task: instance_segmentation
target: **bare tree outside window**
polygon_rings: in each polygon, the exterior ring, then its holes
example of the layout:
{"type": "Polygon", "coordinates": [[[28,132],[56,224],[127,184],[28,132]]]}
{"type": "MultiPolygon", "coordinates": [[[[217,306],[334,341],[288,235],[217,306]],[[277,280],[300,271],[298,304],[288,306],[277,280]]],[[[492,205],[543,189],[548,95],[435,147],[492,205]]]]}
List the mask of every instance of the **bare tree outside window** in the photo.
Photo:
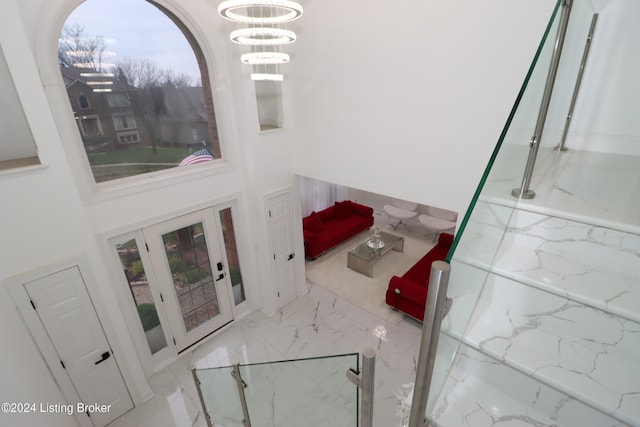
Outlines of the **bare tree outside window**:
{"type": "Polygon", "coordinates": [[[81,64],[80,68],[86,67],[95,71],[103,71],[103,60],[105,55],[106,45],[105,37],[89,36],[86,31],[84,26],[76,23],[64,26],[59,40],[58,51],[58,59],[60,67],[68,67],[77,66],[81,64]]]}
{"type": "Polygon", "coordinates": [[[206,63],[199,47],[184,25],[165,9],[144,0],[87,0],[68,17],[59,39],[57,59],[95,182],[103,182],[215,159],[221,157],[206,63]],[[104,11],[118,10],[112,2],[125,2],[127,8],[136,7],[141,11],[135,15],[138,23],[143,12],[146,20],[152,20],[158,34],[148,34],[147,25],[145,31],[135,32],[136,25],[129,27],[122,24],[123,15],[114,15],[111,25],[104,11]],[[166,56],[162,50],[154,50],[157,43],[145,43],[145,37],[158,38],[168,35],[183,42],[166,56]],[[124,27],[136,37],[120,33],[124,27]],[[181,57],[179,61],[164,58],[181,57]]]}

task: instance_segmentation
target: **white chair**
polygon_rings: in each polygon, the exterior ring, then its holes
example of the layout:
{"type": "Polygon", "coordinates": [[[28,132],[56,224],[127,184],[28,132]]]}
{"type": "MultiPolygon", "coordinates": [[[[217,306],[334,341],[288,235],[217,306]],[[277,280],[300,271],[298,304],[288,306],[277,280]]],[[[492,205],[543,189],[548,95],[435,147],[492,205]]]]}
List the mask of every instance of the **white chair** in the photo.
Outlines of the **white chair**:
{"type": "Polygon", "coordinates": [[[454,232],[455,230],[457,218],[457,214],[458,213],[434,207],[427,206],[426,210],[426,214],[419,214],[418,220],[428,229],[433,231],[426,235],[434,234],[433,242],[437,241],[438,236],[443,232],[448,231],[454,232]]]}
{"type": "Polygon", "coordinates": [[[384,208],[385,212],[389,215],[390,218],[398,220],[395,224],[391,223],[392,228],[395,230],[402,224],[405,228],[408,228],[407,224],[402,220],[407,220],[412,218],[418,215],[417,209],[418,205],[417,203],[407,201],[398,199],[392,199],[392,205],[385,205],[384,208]]]}

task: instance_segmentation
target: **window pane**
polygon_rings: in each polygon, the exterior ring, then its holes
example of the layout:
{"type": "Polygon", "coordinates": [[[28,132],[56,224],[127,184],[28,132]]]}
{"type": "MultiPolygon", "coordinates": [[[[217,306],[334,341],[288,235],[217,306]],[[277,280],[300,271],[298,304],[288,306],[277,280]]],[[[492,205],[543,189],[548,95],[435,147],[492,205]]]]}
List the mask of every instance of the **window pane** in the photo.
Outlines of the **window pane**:
{"type": "Polygon", "coordinates": [[[153,354],[167,346],[162,327],[159,320],[144,268],[135,239],[132,239],[122,244],[115,245],[130,289],[133,300],[136,306],[151,353],[153,354]]]}
{"type": "Polygon", "coordinates": [[[207,66],[201,51],[191,34],[178,19],[161,6],[142,0],[88,0],[76,8],[66,21],[59,39],[58,52],[59,66],[82,141],[95,181],[102,182],[180,166],[186,166],[221,158],[207,66]]]}
{"type": "Polygon", "coordinates": [[[220,314],[218,302],[206,240],[203,231],[202,223],[198,223],[162,235],[166,255],[184,323],[187,333],[220,314]]]}
{"type": "Polygon", "coordinates": [[[234,297],[234,301],[236,305],[246,300],[245,293],[242,281],[239,258],[237,248],[231,208],[227,208],[220,211],[219,213],[222,226],[223,235],[229,270],[229,273],[234,297]]]}

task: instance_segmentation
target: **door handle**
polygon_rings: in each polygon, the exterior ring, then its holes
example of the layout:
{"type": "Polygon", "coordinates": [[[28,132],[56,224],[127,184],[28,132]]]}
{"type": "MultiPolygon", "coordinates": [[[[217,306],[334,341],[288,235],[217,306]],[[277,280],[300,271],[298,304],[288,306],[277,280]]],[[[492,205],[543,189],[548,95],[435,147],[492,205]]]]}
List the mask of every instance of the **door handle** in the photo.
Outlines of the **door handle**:
{"type": "Polygon", "coordinates": [[[291,255],[290,253],[287,260],[290,260],[294,258],[295,257],[295,253],[291,253],[291,255]]]}
{"type": "Polygon", "coordinates": [[[97,365],[105,361],[105,360],[109,359],[110,355],[110,354],[108,351],[103,353],[102,352],[101,359],[96,362],[95,361],[95,365],[97,365]]]}
{"type": "Polygon", "coordinates": [[[221,273],[216,279],[215,278],[216,282],[221,280],[225,277],[224,273],[221,273]]]}

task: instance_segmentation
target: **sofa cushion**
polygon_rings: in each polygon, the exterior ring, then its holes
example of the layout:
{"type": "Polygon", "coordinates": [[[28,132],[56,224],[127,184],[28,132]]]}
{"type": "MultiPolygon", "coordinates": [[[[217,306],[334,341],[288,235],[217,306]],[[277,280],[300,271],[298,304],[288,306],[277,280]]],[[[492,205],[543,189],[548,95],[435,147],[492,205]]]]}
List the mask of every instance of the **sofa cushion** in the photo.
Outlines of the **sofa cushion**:
{"type": "Polygon", "coordinates": [[[323,231],[325,228],[324,224],[320,218],[320,217],[314,210],[308,217],[304,218],[303,223],[303,228],[315,233],[323,231]]]}
{"type": "Polygon", "coordinates": [[[449,249],[449,245],[438,244],[426,254],[413,266],[405,273],[402,277],[412,282],[422,286],[428,286],[429,277],[432,263],[437,260],[443,260],[445,259],[449,249]]]}
{"type": "Polygon", "coordinates": [[[335,218],[338,220],[342,220],[347,218],[351,216],[352,214],[352,209],[351,202],[347,200],[345,201],[339,202],[335,202],[335,218]]]}
{"type": "Polygon", "coordinates": [[[329,206],[329,207],[318,212],[318,214],[323,222],[323,223],[327,223],[330,221],[335,219],[335,205],[334,205],[329,206]]]}

